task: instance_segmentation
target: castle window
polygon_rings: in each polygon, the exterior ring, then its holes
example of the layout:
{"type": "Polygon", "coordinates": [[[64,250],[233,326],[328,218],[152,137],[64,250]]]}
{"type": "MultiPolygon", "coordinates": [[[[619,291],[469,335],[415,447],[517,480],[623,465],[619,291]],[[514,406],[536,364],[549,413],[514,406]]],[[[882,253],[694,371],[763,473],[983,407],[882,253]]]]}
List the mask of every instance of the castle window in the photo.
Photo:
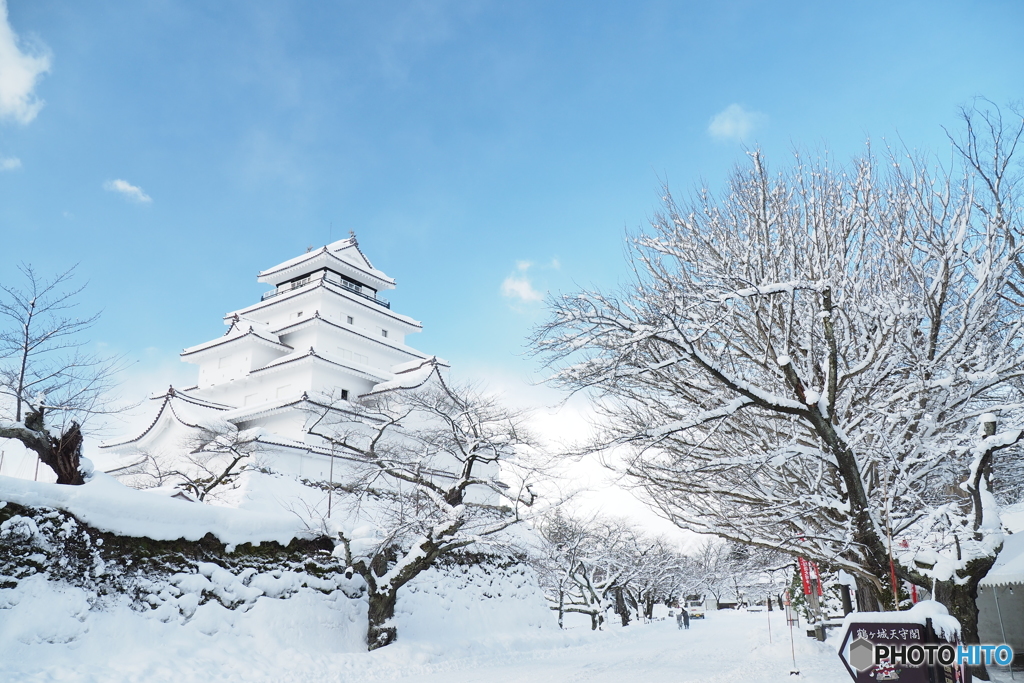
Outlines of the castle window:
{"type": "Polygon", "coordinates": [[[354,320],[352,316],[347,316],[347,323],[350,325],[354,324],[354,320]]]}
{"type": "Polygon", "coordinates": [[[388,337],[388,332],[386,329],[382,329],[381,332],[382,336],[386,338],[388,337]]]}
{"type": "Polygon", "coordinates": [[[349,396],[349,393],[347,389],[342,389],[341,392],[341,396],[342,400],[348,400],[349,396]]]}

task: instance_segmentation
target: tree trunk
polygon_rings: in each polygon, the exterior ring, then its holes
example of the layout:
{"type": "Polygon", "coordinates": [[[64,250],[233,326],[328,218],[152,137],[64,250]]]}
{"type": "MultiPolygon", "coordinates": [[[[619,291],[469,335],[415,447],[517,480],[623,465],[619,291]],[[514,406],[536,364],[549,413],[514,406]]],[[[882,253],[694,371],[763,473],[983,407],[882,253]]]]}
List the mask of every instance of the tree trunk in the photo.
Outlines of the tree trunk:
{"type": "Polygon", "coordinates": [[[368,614],[367,646],[369,651],[384,647],[394,642],[397,637],[397,628],[393,625],[387,625],[394,616],[397,597],[397,591],[389,591],[382,594],[376,591],[370,591],[368,598],[369,605],[368,614]]]}
{"type": "Polygon", "coordinates": [[[560,586],[558,593],[558,624],[560,629],[564,629],[564,591],[560,586]]]}
{"type": "Polygon", "coordinates": [[[882,609],[873,583],[859,576],[855,576],[857,611],[862,612],[876,612],[883,611],[882,609]]]}
{"type": "Polygon", "coordinates": [[[17,440],[38,456],[40,461],[56,472],[58,484],[80,485],[86,483],[80,470],[83,436],[79,425],[75,422],[61,435],[55,439],[45,428],[42,411],[32,411],[25,416],[24,426],[0,427],[0,438],[8,438],[17,440]]]}
{"type": "MultiPolygon", "coordinates": [[[[980,636],[978,629],[978,609],[976,601],[980,581],[985,577],[995,561],[995,555],[969,561],[964,571],[969,578],[966,583],[958,586],[954,580],[940,582],[936,582],[934,599],[943,604],[952,616],[959,620],[961,627],[961,636],[964,644],[980,644],[980,636]]],[[[980,665],[970,667],[973,676],[981,680],[990,680],[983,660],[980,665]]]]}
{"type": "Polygon", "coordinates": [[[615,589],[615,608],[620,617],[623,628],[624,627],[629,625],[630,619],[629,610],[625,602],[623,592],[623,588],[620,587],[615,589]]]}
{"type": "Polygon", "coordinates": [[[85,483],[80,468],[81,455],[83,442],[83,437],[78,423],[72,423],[69,429],[57,439],[50,437],[51,447],[49,457],[40,456],[43,463],[51,467],[57,475],[57,484],[80,485],[85,483]]]}

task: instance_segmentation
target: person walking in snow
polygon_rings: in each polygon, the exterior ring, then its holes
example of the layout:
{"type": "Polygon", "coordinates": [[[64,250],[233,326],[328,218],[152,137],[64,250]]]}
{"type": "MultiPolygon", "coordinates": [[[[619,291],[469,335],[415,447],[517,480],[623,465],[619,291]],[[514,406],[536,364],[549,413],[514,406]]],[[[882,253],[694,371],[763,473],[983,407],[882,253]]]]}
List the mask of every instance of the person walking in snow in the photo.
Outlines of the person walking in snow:
{"type": "Polygon", "coordinates": [[[689,629],[689,615],[685,608],[681,608],[680,613],[681,611],[681,616],[683,623],[683,628],[687,630],[689,629]]]}
{"type": "Polygon", "coordinates": [[[683,616],[683,612],[681,608],[680,607],[680,611],[676,614],[677,627],[681,630],[683,627],[683,620],[682,622],[683,616]]]}

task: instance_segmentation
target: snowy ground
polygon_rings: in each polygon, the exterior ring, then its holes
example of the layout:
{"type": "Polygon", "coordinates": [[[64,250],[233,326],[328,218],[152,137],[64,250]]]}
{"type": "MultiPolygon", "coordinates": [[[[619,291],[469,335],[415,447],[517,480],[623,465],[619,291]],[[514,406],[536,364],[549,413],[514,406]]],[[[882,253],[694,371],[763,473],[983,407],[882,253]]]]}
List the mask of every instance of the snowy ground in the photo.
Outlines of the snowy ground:
{"type": "MultiPolygon", "coordinates": [[[[621,683],[624,679],[648,683],[671,682],[725,683],[791,681],[790,671],[792,664],[789,634],[781,628],[785,621],[779,612],[772,613],[773,643],[768,643],[768,614],[724,611],[710,614],[706,620],[693,620],[689,631],[680,631],[673,620],[633,625],[600,633],[569,631],[560,642],[554,639],[520,651],[492,648],[476,653],[464,653],[454,657],[433,656],[401,673],[397,680],[413,680],[428,683],[451,681],[463,683],[527,683],[566,682],[621,683]]],[[[833,648],[795,632],[797,663],[802,681],[838,683],[849,679],[833,648]]],[[[383,672],[380,677],[369,680],[388,680],[383,672]]]]}
{"type": "MultiPolygon", "coordinates": [[[[671,619],[593,633],[583,628],[561,631],[545,628],[529,633],[475,640],[447,638],[440,623],[433,638],[409,639],[374,653],[332,651],[332,628],[330,611],[309,603],[301,620],[296,620],[299,602],[266,600],[233,629],[208,636],[194,629],[113,613],[108,617],[90,616],[90,627],[69,643],[25,642],[10,631],[11,624],[0,624],[0,681],[147,681],[329,682],[407,680],[428,683],[490,683],[575,681],[620,683],[625,678],[646,683],[699,681],[703,683],[790,681],[790,642],[779,612],[772,613],[774,642],[769,644],[766,613],[721,612],[709,614],[707,620],[694,620],[689,631],[679,631],[671,619]],[[311,629],[318,622],[327,628],[311,629]]],[[[849,679],[833,648],[796,634],[796,660],[804,682],[838,683],[849,679]]]]}

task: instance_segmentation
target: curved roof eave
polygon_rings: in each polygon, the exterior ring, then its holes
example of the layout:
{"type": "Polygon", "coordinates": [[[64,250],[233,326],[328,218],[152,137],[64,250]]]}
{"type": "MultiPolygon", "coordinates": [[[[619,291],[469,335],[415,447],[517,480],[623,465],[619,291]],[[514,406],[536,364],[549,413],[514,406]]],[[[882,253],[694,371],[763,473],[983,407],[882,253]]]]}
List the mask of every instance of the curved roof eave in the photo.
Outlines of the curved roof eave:
{"type": "MultiPolygon", "coordinates": [[[[246,314],[259,309],[315,292],[319,287],[334,286],[321,280],[264,300],[238,310],[227,313],[223,317],[224,321],[232,319],[236,315],[246,314]]],[[[343,295],[350,301],[362,306],[370,312],[386,319],[395,321],[413,328],[413,332],[422,330],[422,323],[404,315],[361,301],[362,297],[347,292],[341,287],[328,289],[333,293],[339,293],[343,295]]]]}
{"type": "Polygon", "coordinates": [[[404,345],[400,346],[386,341],[382,338],[364,334],[355,329],[343,326],[333,322],[319,315],[318,309],[312,316],[277,329],[274,333],[287,334],[296,331],[306,326],[319,322],[363,338],[392,350],[405,354],[419,360],[425,360],[430,357],[410,347],[404,345]]]}
{"type": "Polygon", "coordinates": [[[183,358],[187,356],[200,355],[208,351],[232,344],[239,341],[248,339],[278,350],[290,351],[294,348],[284,343],[267,339],[251,329],[249,331],[237,336],[228,338],[222,337],[191,347],[185,349],[179,354],[183,358]]]}
{"type": "MultiPolygon", "coordinates": [[[[370,279],[379,285],[376,289],[393,289],[396,284],[394,280],[382,272],[372,268],[363,268],[358,264],[338,256],[325,246],[319,250],[307,253],[266,270],[259,273],[257,281],[272,284],[276,281],[287,280],[289,275],[292,271],[298,272],[311,267],[318,260],[339,265],[350,271],[354,271],[359,275],[370,279]]],[[[356,248],[362,257],[362,252],[356,248]]],[[[363,257],[369,266],[369,261],[363,257]]]]}
{"type": "Polygon", "coordinates": [[[294,363],[306,361],[312,362],[318,361],[341,368],[361,378],[377,382],[383,381],[385,379],[378,376],[358,368],[331,360],[317,354],[312,346],[308,352],[300,356],[295,356],[290,358],[284,357],[261,368],[253,370],[248,374],[253,375],[257,373],[270,371],[287,366],[294,363]]]}
{"type": "Polygon", "coordinates": [[[157,426],[168,409],[172,418],[184,426],[199,429],[199,425],[193,424],[181,418],[174,409],[172,400],[176,398],[192,404],[202,408],[221,411],[228,410],[228,406],[220,407],[211,403],[184,396],[177,392],[171,387],[163,396],[164,400],[156,415],[143,432],[134,438],[119,442],[101,444],[99,448],[112,449],[138,443],[144,440],[157,426]]]}

